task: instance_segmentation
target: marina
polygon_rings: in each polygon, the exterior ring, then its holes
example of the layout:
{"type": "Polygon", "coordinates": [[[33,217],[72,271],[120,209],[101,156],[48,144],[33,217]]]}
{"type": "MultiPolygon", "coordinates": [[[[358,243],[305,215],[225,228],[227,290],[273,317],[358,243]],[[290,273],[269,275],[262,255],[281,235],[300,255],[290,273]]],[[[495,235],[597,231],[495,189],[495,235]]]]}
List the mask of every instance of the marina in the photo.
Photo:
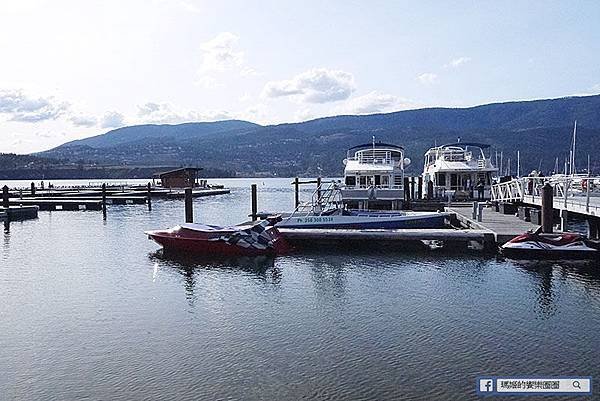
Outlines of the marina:
{"type": "MultiPolygon", "coordinates": [[[[530,355],[527,360],[541,374],[553,371],[558,362],[566,374],[594,373],[600,367],[591,350],[599,348],[595,317],[600,307],[600,275],[594,262],[519,262],[476,252],[452,251],[396,250],[394,239],[384,247],[336,247],[319,240],[319,246],[282,256],[195,258],[166,256],[142,233],[147,230],[180,224],[185,213],[184,202],[156,199],[151,209],[111,204],[106,222],[96,213],[69,212],[41,212],[36,220],[9,223],[0,240],[1,304],[6,305],[0,325],[4,334],[0,352],[7,375],[0,378],[9,398],[43,399],[49,392],[61,398],[78,398],[91,393],[110,398],[151,398],[166,395],[175,398],[211,398],[217,387],[224,398],[245,398],[249,391],[245,380],[262,382],[259,392],[279,399],[313,397],[318,391],[339,395],[360,394],[373,399],[392,398],[398,388],[435,400],[438,393],[459,399],[472,392],[472,381],[455,378],[481,369],[481,349],[494,349],[485,355],[487,363],[512,371],[524,368],[512,355],[523,347],[544,350],[530,355]],[[428,364],[430,374],[415,381],[405,376],[412,367],[428,364]],[[328,361],[339,361],[341,367],[332,370],[328,361]],[[367,389],[360,381],[375,380],[367,389]],[[298,386],[282,386],[294,380],[298,386]],[[492,323],[500,318],[501,327],[492,323]]],[[[195,220],[218,225],[235,225],[247,218],[254,179],[223,179],[230,195],[193,199],[195,220]]],[[[261,179],[256,190],[261,210],[285,210],[293,206],[293,179],[261,179]]],[[[309,199],[313,190],[300,189],[301,200],[309,199]]],[[[465,230],[464,236],[487,235],[477,230],[465,230]]],[[[486,209],[483,218],[498,212],[486,209]]],[[[515,215],[502,215],[517,222],[515,215]]],[[[432,241],[439,231],[431,230],[432,241]]],[[[402,235],[414,235],[408,229],[402,235]]]]}

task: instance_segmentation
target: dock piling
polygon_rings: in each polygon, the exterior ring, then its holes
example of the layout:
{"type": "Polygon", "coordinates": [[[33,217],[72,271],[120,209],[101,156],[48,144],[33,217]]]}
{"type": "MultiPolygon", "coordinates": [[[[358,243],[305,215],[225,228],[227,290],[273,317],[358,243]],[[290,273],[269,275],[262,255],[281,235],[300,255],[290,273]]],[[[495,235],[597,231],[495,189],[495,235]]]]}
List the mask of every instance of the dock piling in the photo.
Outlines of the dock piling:
{"type": "Polygon", "coordinates": [[[185,189],[185,219],[186,223],[193,223],[193,216],[192,189],[193,188],[189,187],[185,189]]]}
{"type": "Polygon", "coordinates": [[[482,222],[483,216],[483,212],[485,204],[486,203],[480,202],[478,202],[477,207],[477,222],[482,222]]]}
{"type": "Polygon", "coordinates": [[[474,201],[472,207],[472,218],[474,221],[477,217],[478,206],[478,202],[474,201]]]}
{"type": "Polygon", "coordinates": [[[31,195],[34,196],[35,196],[35,192],[36,190],[34,181],[33,183],[32,181],[30,185],[31,191],[31,195]]]}
{"type": "Polygon", "coordinates": [[[417,189],[418,191],[417,198],[419,199],[423,199],[423,178],[422,176],[418,176],[418,185],[417,189]]]}
{"type": "Polygon", "coordinates": [[[2,204],[3,208],[8,209],[9,207],[9,194],[8,190],[9,190],[7,185],[5,185],[2,189],[2,204]]]}
{"type": "Polygon", "coordinates": [[[564,232],[568,231],[568,210],[564,209],[563,208],[560,212],[561,231],[564,232]]]}
{"type": "Polygon", "coordinates": [[[429,200],[433,199],[434,195],[433,192],[434,187],[433,182],[434,181],[428,180],[427,185],[427,199],[429,200]]]}
{"type": "Polygon", "coordinates": [[[542,232],[547,233],[553,233],[553,188],[548,182],[541,188],[542,198],[541,218],[542,222],[542,232]]]}
{"type": "Polygon", "coordinates": [[[321,176],[317,177],[317,200],[320,205],[321,197],[321,176]]]}
{"type": "Polygon", "coordinates": [[[105,220],[107,216],[106,199],[106,185],[104,182],[102,185],[102,207],[103,217],[105,220]]]}
{"type": "Polygon", "coordinates": [[[257,220],[257,184],[251,184],[251,208],[252,212],[251,216],[253,222],[257,220]]]}
{"type": "Polygon", "coordinates": [[[151,211],[152,209],[151,192],[151,184],[149,181],[147,184],[147,198],[148,210],[151,211]]]}
{"type": "Polygon", "coordinates": [[[295,177],[294,184],[295,201],[294,208],[297,208],[299,205],[299,178],[297,177],[295,177]]]}

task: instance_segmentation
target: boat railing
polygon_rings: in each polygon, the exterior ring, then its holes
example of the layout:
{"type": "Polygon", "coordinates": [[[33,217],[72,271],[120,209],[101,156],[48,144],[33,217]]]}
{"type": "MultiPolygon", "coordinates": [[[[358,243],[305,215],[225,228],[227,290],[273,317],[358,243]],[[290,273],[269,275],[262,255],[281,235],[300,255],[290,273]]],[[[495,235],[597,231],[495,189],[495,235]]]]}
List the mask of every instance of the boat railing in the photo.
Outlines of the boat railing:
{"type": "Polygon", "coordinates": [[[320,215],[323,211],[335,208],[343,208],[342,195],[341,197],[340,183],[337,181],[331,181],[327,182],[323,182],[319,185],[317,187],[311,196],[310,202],[300,202],[290,217],[304,217],[312,215],[320,215]]]}

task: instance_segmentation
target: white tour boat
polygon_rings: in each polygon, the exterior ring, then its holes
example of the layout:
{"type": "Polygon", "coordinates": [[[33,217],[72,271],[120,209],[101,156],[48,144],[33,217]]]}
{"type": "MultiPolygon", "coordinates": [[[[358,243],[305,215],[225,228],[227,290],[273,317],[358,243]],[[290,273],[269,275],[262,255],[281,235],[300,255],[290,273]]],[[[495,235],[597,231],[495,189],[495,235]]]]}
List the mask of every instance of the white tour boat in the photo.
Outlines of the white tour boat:
{"type": "Polygon", "coordinates": [[[373,143],[355,146],[347,150],[347,156],[343,162],[345,166],[344,175],[344,184],[341,190],[343,202],[351,208],[364,209],[382,208],[393,209],[401,209],[404,193],[404,170],[410,163],[410,159],[404,157],[404,149],[400,146],[382,143],[376,143],[373,137],[373,143]]]}
{"type": "Polygon", "coordinates": [[[498,171],[484,151],[489,145],[477,143],[466,143],[458,142],[430,148],[425,154],[423,180],[426,189],[428,181],[433,181],[433,197],[440,198],[451,196],[455,199],[470,199],[477,198],[479,189],[483,189],[483,197],[489,200],[491,193],[491,184],[498,171]]]}

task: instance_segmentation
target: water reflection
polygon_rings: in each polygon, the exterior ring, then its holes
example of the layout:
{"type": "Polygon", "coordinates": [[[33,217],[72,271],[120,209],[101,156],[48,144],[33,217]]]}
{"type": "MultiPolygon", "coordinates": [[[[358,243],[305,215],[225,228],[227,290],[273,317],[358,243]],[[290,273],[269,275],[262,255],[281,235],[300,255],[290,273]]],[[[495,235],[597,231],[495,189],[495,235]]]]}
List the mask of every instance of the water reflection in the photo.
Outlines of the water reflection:
{"type": "Polygon", "coordinates": [[[184,278],[184,284],[186,297],[192,306],[195,296],[194,291],[196,287],[196,275],[200,269],[207,270],[222,270],[228,272],[236,271],[248,274],[263,281],[268,281],[274,284],[280,284],[282,276],[281,270],[275,265],[275,257],[267,255],[227,257],[205,256],[200,257],[178,253],[168,253],[161,249],[150,254],[149,255],[150,260],[155,262],[155,271],[159,268],[172,268],[177,270],[184,278]]]}
{"type": "Polygon", "coordinates": [[[538,285],[536,289],[538,305],[539,316],[542,318],[548,318],[553,316],[556,312],[555,280],[557,276],[563,279],[568,279],[588,283],[600,284],[600,274],[598,262],[581,260],[564,261],[514,260],[515,266],[528,273],[536,280],[538,285]]]}

